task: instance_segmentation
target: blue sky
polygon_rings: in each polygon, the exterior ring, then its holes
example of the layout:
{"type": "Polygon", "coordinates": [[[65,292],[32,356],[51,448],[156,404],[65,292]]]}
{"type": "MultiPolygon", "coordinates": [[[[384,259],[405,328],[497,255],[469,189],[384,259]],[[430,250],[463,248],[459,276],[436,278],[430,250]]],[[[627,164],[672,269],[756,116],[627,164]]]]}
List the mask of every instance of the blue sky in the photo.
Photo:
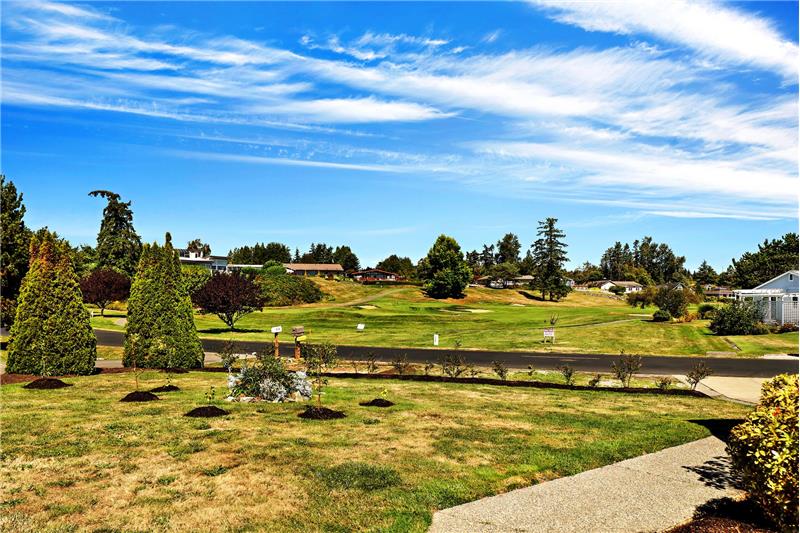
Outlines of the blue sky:
{"type": "Polygon", "coordinates": [[[393,252],[419,259],[440,232],[450,234],[468,251],[514,231],[526,246],[534,239],[536,220],[555,215],[567,233],[572,265],[593,261],[616,240],[629,241],[647,234],[671,244],[693,269],[705,258],[718,269],[762,240],[797,230],[798,50],[797,3],[636,2],[624,3],[279,3],[99,2],[71,4],[27,1],[2,4],[2,171],[24,191],[30,227],[48,226],[76,243],[94,243],[104,203],[86,194],[93,189],[110,189],[133,201],[135,227],[145,240],[161,239],[168,230],[179,244],[199,236],[222,255],[234,246],[277,240],[304,251],[312,241],[351,245],[366,266],[393,252]]]}

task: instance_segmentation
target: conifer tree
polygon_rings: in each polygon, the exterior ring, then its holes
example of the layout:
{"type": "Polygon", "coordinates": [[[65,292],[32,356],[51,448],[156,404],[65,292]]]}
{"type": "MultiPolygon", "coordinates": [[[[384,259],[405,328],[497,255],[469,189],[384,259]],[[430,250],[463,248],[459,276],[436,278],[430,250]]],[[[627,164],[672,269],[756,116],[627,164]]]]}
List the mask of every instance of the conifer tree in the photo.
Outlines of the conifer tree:
{"type": "Polygon", "coordinates": [[[84,307],[78,280],[71,262],[69,245],[45,228],[32,235],[29,252],[31,258],[28,272],[23,280],[19,295],[15,321],[11,328],[8,359],[8,372],[44,375],[89,374],[94,370],[96,358],[96,339],[91,326],[89,313],[84,307]]]}
{"type": "Polygon", "coordinates": [[[144,245],[131,289],[131,293],[128,303],[128,315],[123,362],[124,366],[134,366],[142,368],[197,368],[202,366],[203,352],[194,323],[191,303],[186,286],[183,282],[179,260],[171,242],[171,236],[167,232],[165,245],[161,246],[156,243],[144,245]]]}
{"type": "Polygon", "coordinates": [[[96,190],[88,194],[92,196],[100,196],[107,199],[108,203],[103,212],[103,218],[97,240],[97,267],[102,268],[112,268],[133,276],[136,270],[142,246],[140,238],[133,227],[132,220],[131,202],[120,202],[120,195],[110,191],[96,190]]]}
{"type": "Polygon", "coordinates": [[[535,266],[535,279],[533,288],[541,291],[543,299],[548,294],[550,300],[558,299],[567,294],[570,290],[563,275],[563,266],[567,260],[566,249],[567,245],[563,241],[565,233],[556,226],[557,218],[548,218],[539,222],[537,234],[539,238],[532,245],[532,255],[535,266]]]}
{"type": "Polygon", "coordinates": [[[25,224],[23,219],[26,209],[23,203],[23,195],[18,193],[14,183],[10,181],[6,182],[4,175],[0,175],[0,292],[3,296],[0,300],[0,321],[4,325],[12,325],[15,317],[16,300],[20,290],[21,282],[27,271],[29,262],[29,244],[31,233],[25,224]]]}

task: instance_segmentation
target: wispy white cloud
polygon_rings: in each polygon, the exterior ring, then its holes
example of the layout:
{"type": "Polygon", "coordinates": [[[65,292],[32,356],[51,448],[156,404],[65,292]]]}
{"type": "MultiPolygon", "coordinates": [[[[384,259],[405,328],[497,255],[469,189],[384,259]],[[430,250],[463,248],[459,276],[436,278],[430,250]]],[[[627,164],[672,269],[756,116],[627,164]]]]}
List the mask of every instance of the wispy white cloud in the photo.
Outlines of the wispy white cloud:
{"type": "Polygon", "coordinates": [[[712,1],[664,0],[641,0],[625,2],[603,2],[532,0],[533,4],[544,9],[556,20],[592,31],[610,32],[622,34],[646,34],[687,47],[702,56],[722,61],[749,65],[775,71],[796,82],[798,71],[798,46],[781,35],[769,21],[756,15],[743,12],[730,5],[712,1]]]}

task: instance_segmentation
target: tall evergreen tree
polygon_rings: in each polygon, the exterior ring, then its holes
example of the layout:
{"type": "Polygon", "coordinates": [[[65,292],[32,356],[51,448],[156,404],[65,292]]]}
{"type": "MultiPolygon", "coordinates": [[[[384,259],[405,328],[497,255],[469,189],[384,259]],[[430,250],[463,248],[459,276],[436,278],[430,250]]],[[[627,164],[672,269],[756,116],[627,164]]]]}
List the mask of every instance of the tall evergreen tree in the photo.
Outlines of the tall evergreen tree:
{"type": "Polygon", "coordinates": [[[797,270],[800,259],[798,252],[799,242],[797,233],[791,232],[778,239],[766,240],[758,246],[758,251],[745,253],[737,260],[732,260],[733,272],[733,285],[740,288],[752,288],[773,278],[789,270],[797,270]]]}
{"type": "Polygon", "coordinates": [[[47,375],[80,374],[90,374],[94,369],[96,357],[96,339],[90,323],[90,316],[84,306],[78,280],[71,263],[71,251],[68,244],[44,228],[32,236],[30,244],[30,266],[21,286],[14,324],[11,329],[8,359],[8,372],[47,375]]]}
{"type": "Polygon", "coordinates": [[[519,239],[514,233],[507,233],[497,244],[497,252],[496,263],[518,263],[520,260],[520,253],[521,247],[519,239]]]}
{"type": "Polygon", "coordinates": [[[420,278],[425,281],[424,289],[427,295],[434,298],[454,298],[461,297],[472,276],[471,270],[465,261],[459,245],[454,238],[441,234],[429,251],[427,256],[420,261],[417,269],[420,278]]]}
{"type": "Polygon", "coordinates": [[[333,261],[341,265],[346,272],[355,271],[360,270],[360,263],[358,258],[349,246],[337,246],[333,253],[333,261]]]}
{"type": "Polygon", "coordinates": [[[0,294],[2,298],[0,309],[0,318],[4,324],[12,324],[15,316],[15,304],[23,278],[28,270],[29,258],[29,245],[31,233],[24,223],[25,208],[22,193],[18,193],[14,183],[10,181],[6,183],[4,175],[0,175],[0,294]]]}
{"type": "Polygon", "coordinates": [[[375,268],[395,273],[409,279],[415,277],[416,273],[415,267],[410,258],[406,257],[400,257],[395,254],[393,254],[388,257],[377,264],[375,268]]]}
{"type": "Polygon", "coordinates": [[[541,291],[543,299],[547,293],[550,300],[556,300],[566,295],[569,291],[563,273],[564,264],[567,260],[566,250],[567,246],[563,241],[566,235],[563,231],[556,227],[557,219],[552,217],[539,222],[537,234],[538,238],[532,245],[532,254],[535,266],[535,280],[533,284],[533,288],[541,291]]]}
{"type": "Polygon", "coordinates": [[[89,193],[90,196],[96,197],[100,196],[108,200],[103,212],[103,218],[97,240],[97,246],[96,250],[98,267],[114,268],[131,276],[136,272],[137,265],[142,246],[140,237],[135,231],[132,222],[131,202],[120,202],[120,195],[110,191],[96,190],[89,193]]]}
{"type": "Polygon", "coordinates": [[[211,248],[209,244],[203,242],[199,237],[187,243],[187,251],[195,253],[202,257],[207,257],[211,255],[211,248]]]}
{"type": "Polygon", "coordinates": [[[186,285],[183,281],[179,260],[168,232],[164,246],[154,243],[143,246],[136,274],[134,278],[128,303],[128,315],[123,362],[124,366],[134,366],[145,368],[166,368],[170,367],[191,368],[201,367],[203,362],[203,350],[194,324],[192,308],[186,285]]]}
{"type": "Polygon", "coordinates": [[[699,284],[714,284],[718,282],[719,276],[713,267],[708,264],[708,261],[704,260],[693,275],[693,279],[699,284]]]}

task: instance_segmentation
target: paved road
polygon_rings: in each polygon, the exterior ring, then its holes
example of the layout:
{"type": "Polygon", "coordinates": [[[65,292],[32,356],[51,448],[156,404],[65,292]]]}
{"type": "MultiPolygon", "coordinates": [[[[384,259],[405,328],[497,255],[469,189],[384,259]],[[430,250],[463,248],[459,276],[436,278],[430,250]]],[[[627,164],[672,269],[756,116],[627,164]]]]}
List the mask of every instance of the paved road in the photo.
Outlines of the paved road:
{"type": "MultiPolygon", "coordinates": [[[[659,375],[686,374],[698,361],[705,361],[712,369],[715,376],[770,377],[781,373],[798,371],[798,360],[706,357],[654,356],[643,357],[641,373],[659,375]]],[[[529,366],[538,369],[552,369],[560,365],[569,365],[579,371],[609,373],[611,362],[616,355],[562,354],[549,354],[525,352],[507,352],[462,350],[456,353],[462,354],[467,362],[480,366],[491,366],[493,361],[502,361],[510,368],[523,369],[529,366]]],[[[404,353],[411,362],[422,363],[427,361],[437,362],[442,355],[457,352],[453,350],[442,350],[418,348],[398,348],[347,346],[338,346],[340,357],[346,359],[365,360],[370,353],[374,353],[378,361],[388,362],[404,353]]],[[[123,342],[123,333],[107,330],[95,330],[100,345],[121,346],[123,342]]],[[[259,351],[269,343],[257,341],[236,341],[236,350],[242,352],[259,351]]],[[[225,341],[214,339],[202,339],[204,351],[218,352],[225,341]]],[[[293,354],[293,344],[281,343],[282,356],[293,354]]]]}

